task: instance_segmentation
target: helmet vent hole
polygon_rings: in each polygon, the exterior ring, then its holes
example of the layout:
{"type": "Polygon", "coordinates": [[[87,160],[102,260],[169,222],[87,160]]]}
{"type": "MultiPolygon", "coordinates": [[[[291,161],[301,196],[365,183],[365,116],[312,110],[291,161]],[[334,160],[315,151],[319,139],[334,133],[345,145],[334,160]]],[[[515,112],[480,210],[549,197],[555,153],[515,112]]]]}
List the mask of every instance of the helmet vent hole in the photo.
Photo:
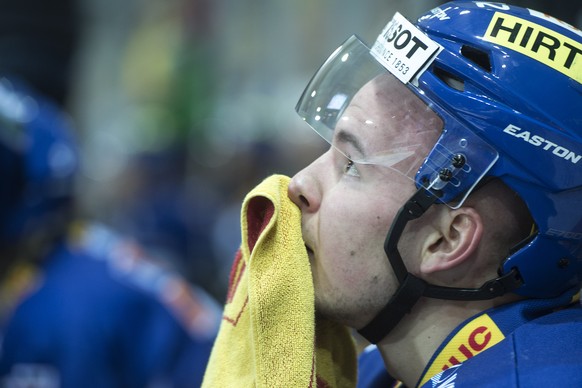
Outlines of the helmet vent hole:
{"type": "Polygon", "coordinates": [[[466,58],[474,63],[482,69],[489,73],[491,72],[491,64],[490,57],[488,53],[473,47],[467,45],[463,45],[461,49],[461,54],[466,58]]]}
{"type": "Polygon", "coordinates": [[[465,89],[464,81],[458,77],[455,76],[449,72],[439,67],[435,66],[434,70],[434,74],[445,83],[450,87],[456,90],[463,92],[465,89]]]}

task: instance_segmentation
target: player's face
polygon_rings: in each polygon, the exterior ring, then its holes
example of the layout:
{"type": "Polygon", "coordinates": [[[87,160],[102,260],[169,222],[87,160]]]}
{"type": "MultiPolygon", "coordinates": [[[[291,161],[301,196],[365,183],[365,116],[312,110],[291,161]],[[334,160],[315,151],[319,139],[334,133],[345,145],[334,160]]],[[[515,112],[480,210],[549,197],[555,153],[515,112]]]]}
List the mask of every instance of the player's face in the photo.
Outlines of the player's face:
{"type": "MultiPolygon", "coordinates": [[[[373,160],[369,156],[383,154],[383,150],[392,149],[396,138],[409,142],[433,144],[437,140],[423,135],[424,131],[418,121],[425,125],[436,125],[439,120],[433,112],[426,112],[426,107],[411,97],[409,102],[391,92],[396,85],[389,79],[376,79],[365,86],[358,92],[338,122],[334,132],[332,146],[327,152],[293,177],[289,187],[289,197],[301,208],[303,237],[308,250],[313,276],[317,312],[329,318],[358,329],[367,324],[391,297],[398,284],[383,249],[384,240],[397,211],[415,191],[414,183],[400,171],[418,169],[418,157],[414,155],[396,157],[394,168],[372,164],[355,163],[351,160],[373,160]],[[424,115],[419,121],[415,116],[424,115]]],[[[418,152],[426,152],[426,147],[420,147],[418,152]]]]}

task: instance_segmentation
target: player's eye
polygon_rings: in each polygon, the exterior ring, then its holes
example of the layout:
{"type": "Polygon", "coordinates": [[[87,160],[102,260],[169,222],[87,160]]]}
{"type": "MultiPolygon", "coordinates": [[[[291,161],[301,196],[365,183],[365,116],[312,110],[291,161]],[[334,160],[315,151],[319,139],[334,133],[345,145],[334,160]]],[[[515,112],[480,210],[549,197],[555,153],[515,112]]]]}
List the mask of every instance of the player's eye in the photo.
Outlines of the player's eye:
{"type": "Polygon", "coordinates": [[[350,176],[359,177],[359,172],[355,164],[351,159],[347,158],[347,162],[344,165],[343,169],[343,173],[350,176]]]}

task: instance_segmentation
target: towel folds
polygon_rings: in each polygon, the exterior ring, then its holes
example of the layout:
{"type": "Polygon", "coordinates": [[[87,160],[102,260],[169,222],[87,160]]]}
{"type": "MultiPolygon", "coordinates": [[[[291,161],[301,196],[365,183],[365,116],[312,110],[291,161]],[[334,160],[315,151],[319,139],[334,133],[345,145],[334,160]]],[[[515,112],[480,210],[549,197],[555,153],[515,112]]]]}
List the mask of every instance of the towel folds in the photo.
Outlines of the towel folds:
{"type": "Polygon", "coordinates": [[[309,261],[302,237],[300,209],[286,196],[290,178],[280,175],[273,175],[262,182],[244,198],[241,213],[241,226],[242,244],[234,259],[221,326],[206,370],[203,387],[354,387],[356,383],[356,352],[354,343],[348,328],[315,316],[314,305],[314,289],[309,261]]]}

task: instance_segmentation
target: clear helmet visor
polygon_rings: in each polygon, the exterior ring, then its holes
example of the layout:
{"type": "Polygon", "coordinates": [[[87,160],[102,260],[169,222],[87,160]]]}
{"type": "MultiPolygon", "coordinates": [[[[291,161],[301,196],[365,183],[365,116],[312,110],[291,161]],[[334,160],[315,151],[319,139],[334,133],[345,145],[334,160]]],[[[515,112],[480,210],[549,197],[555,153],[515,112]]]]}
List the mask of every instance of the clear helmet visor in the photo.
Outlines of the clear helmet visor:
{"type": "MultiPolygon", "coordinates": [[[[464,162],[460,169],[452,166],[454,156],[460,153],[467,162],[467,146],[483,142],[468,130],[457,139],[455,133],[452,139],[442,136],[445,132],[443,119],[413,91],[388,71],[386,67],[378,61],[367,46],[355,36],[351,36],[331,55],[314,76],[303,93],[296,107],[297,113],[324,139],[347,158],[358,164],[371,164],[387,167],[420,184],[441,190],[446,186],[456,186],[443,201],[452,203],[452,197],[459,206],[458,194],[467,194],[490,167],[497,157],[495,152],[476,166],[464,162]],[[443,168],[453,168],[445,183],[440,179],[443,168]]],[[[479,156],[472,160],[483,159],[479,156]]]]}

